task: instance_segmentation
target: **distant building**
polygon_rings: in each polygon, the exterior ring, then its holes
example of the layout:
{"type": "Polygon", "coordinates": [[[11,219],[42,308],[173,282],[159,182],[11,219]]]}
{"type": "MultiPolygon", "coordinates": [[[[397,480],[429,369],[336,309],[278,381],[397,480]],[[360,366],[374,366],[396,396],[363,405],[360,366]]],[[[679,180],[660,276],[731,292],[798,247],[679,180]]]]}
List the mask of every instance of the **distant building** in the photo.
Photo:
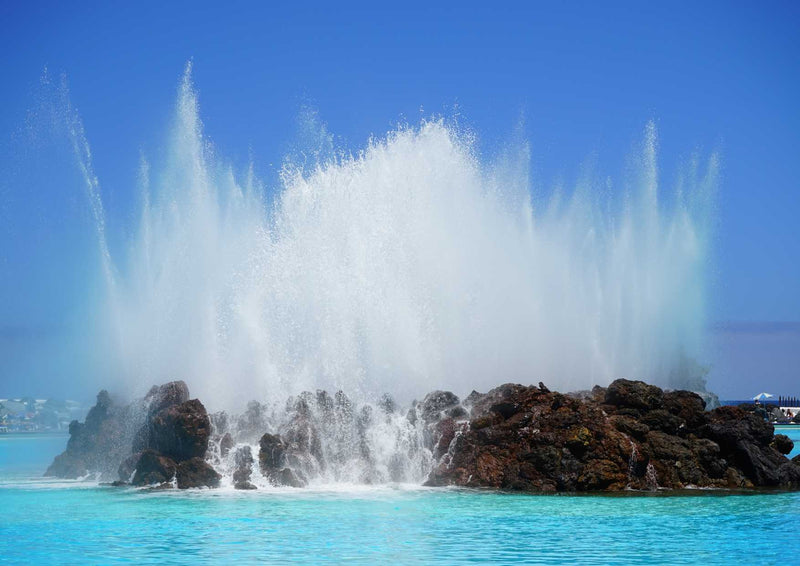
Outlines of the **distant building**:
{"type": "Polygon", "coordinates": [[[85,418],[86,410],[79,403],[70,400],[64,401],[51,399],[15,398],[0,399],[0,433],[19,432],[30,432],[67,431],[71,420],[79,420],[85,418]]]}

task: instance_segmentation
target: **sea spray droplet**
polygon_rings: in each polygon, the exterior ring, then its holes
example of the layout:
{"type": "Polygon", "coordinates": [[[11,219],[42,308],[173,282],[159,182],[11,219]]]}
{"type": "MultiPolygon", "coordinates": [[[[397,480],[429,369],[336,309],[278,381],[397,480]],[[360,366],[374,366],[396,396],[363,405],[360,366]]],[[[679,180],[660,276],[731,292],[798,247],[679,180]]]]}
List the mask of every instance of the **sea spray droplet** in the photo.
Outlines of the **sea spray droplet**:
{"type": "Polygon", "coordinates": [[[516,153],[524,160],[480,161],[470,140],[443,120],[423,121],[419,126],[397,128],[353,155],[320,157],[315,166],[286,164],[274,200],[267,199],[250,169],[242,183],[205,140],[196,97],[188,71],[181,84],[167,161],[159,167],[147,166],[141,222],[127,257],[115,259],[118,276],[108,319],[120,338],[113,365],[128,383],[152,383],[180,377],[213,408],[239,407],[248,399],[279,399],[303,390],[324,389],[373,398],[387,391],[404,401],[436,388],[466,392],[510,381],[529,383],[543,380],[561,390],[584,389],[624,375],[674,387],[691,377],[687,360],[700,358],[704,323],[710,196],[717,182],[713,158],[706,175],[690,174],[673,204],[658,198],[655,127],[648,124],[636,179],[625,200],[601,196],[589,186],[544,206],[532,206],[525,150],[516,153]]]}

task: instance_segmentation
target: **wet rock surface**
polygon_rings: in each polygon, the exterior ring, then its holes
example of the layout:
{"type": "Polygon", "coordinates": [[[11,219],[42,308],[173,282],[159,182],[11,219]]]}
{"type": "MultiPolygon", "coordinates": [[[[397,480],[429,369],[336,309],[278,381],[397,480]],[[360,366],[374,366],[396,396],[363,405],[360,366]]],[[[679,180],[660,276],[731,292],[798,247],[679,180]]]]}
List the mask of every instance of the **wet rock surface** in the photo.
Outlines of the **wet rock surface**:
{"type": "Polygon", "coordinates": [[[84,422],[72,421],[69,427],[70,438],[65,451],[56,457],[45,473],[45,476],[74,479],[89,475],[96,475],[98,479],[109,480],[116,478],[116,472],[120,462],[131,453],[130,446],[133,438],[142,421],[138,407],[133,404],[126,406],[119,406],[112,400],[107,391],[103,390],[97,396],[96,404],[90,409],[84,422]]]}
{"type": "Polygon", "coordinates": [[[211,432],[211,423],[205,408],[199,400],[194,399],[164,408],[153,416],[150,421],[150,447],[179,461],[204,456],[208,446],[208,442],[211,432]]]}
{"type": "Polygon", "coordinates": [[[96,405],[90,410],[84,423],[72,422],[70,428],[70,437],[65,452],[55,458],[45,475],[75,479],[92,473],[102,480],[114,480],[117,485],[131,484],[138,486],[157,484],[170,488],[174,479],[179,487],[216,487],[219,483],[219,475],[204,460],[211,429],[210,420],[205,408],[199,400],[190,400],[188,388],[184,382],[176,381],[152,388],[144,398],[123,406],[116,405],[105,390],[98,394],[96,405]]]}
{"type": "Polygon", "coordinates": [[[235,469],[233,473],[234,489],[247,490],[257,489],[250,481],[252,474],[252,466],[254,462],[250,446],[244,446],[236,450],[234,457],[235,469]]]}
{"type": "Polygon", "coordinates": [[[693,487],[739,488],[766,487],[800,488],[800,466],[783,456],[790,447],[782,435],[774,436],[773,427],[756,416],[732,407],[722,407],[706,413],[704,401],[696,394],[684,391],[665,392],[659,388],[642,382],[617,380],[604,389],[568,396],[539,387],[505,384],[483,395],[473,393],[469,399],[472,406],[469,423],[454,437],[447,453],[430,474],[427,485],[455,485],[531,491],[614,491],[626,489],[682,488],[693,487]]]}
{"type": "Polygon", "coordinates": [[[214,488],[219,487],[220,481],[222,476],[209,464],[202,458],[198,457],[194,457],[178,463],[176,471],[176,481],[178,489],[199,488],[203,487],[214,488]]]}
{"type": "Polygon", "coordinates": [[[666,391],[640,381],[618,380],[607,386],[565,395],[540,385],[504,384],[486,393],[471,392],[463,401],[449,391],[434,391],[404,410],[386,395],[372,404],[357,404],[342,392],[305,392],[289,399],[283,409],[251,401],[241,416],[216,413],[210,417],[201,401],[191,398],[183,381],[152,388],[144,399],[118,407],[103,390],[83,423],[72,422],[67,450],[56,458],[46,474],[74,478],[93,473],[115,485],[202,488],[218,487],[225,472],[236,489],[254,489],[253,469],[274,486],[304,487],[311,481],[356,481],[364,483],[423,481],[432,486],[452,485],[528,491],[601,491],[671,489],[698,487],[745,489],[761,487],[800,489],[800,459],[787,460],[794,443],[753,412],[734,407],[720,407],[708,412],[701,397],[688,391],[666,391]]]}
{"type": "Polygon", "coordinates": [[[174,477],[177,469],[177,464],[171,458],[164,456],[153,450],[147,449],[140,454],[136,460],[135,471],[131,484],[138,486],[167,483],[171,481],[174,477]]]}
{"type": "Polygon", "coordinates": [[[289,458],[298,448],[292,448],[277,435],[265,433],[260,440],[259,463],[262,474],[274,486],[304,487],[306,482],[287,466],[289,458]]]}

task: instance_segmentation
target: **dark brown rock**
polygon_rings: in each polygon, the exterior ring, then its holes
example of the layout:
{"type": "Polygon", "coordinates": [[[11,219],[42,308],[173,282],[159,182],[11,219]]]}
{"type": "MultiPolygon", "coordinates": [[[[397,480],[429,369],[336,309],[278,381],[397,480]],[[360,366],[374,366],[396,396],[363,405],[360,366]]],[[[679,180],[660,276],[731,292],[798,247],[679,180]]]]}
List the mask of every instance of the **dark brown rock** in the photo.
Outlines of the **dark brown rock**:
{"type": "Polygon", "coordinates": [[[150,424],[150,447],[178,461],[205,456],[211,431],[210,420],[204,406],[200,401],[195,399],[165,408],[152,417],[150,424]]]}
{"type": "Polygon", "coordinates": [[[234,447],[235,443],[230,433],[226,432],[220,439],[220,454],[223,458],[227,456],[232,448],[234,447]]]}
{"type": "Polygon", "coordinates": [[[284,442],[279,436],[267,433],[262,436],[260,441],[259,462],[262,473],[267,474],[283,468],[285,464],[285,453],[287,448],[284,442]]]}
{"type": "Polygon", "coordinates": [[[166,408],[184,403],[189,400],[189,391],[185,382],[181,381],[174,381],[158,386],[153,386],[144,399],[148,404],[148,411],[151,416],[156,414],[166,408]]]}
{"type": "Polygon", "coordinates": [[[665,392],[663,398],[663,408],[673,415],[678,417],[690,428],[694,429],[706,423],[706,415],[705,411],[706,405],[705,401],[697,394],[692,392],[679,390],[673,391],[665,392]]]}
{"type": "Polygon", "coordinates": [[[650,430],[649,426],[635,419],[622,415],[611,415],[609,418],[610,423],[619,431],[641,441],[645,440],[647,434],[650,430]]]}
{"type": "Polygon", "coordinates": [[[647,412],[641,417],[641,423],[646,425],[652,430],[657,430],[672,435],[677,434],[686,424],[685,420],[663,409],[658,409],[647,412]]]}
{"type": "Polygon", "coordinates": [[[272,475],[269,479],[274,486],[286,486],[290,487],[301,488],[306,486],[306,482],[293,471],[289,468],[285,468],[272,475]]]}
{"type": "Polygon", "coordinates": [[[153,450],[148,449],[142,452],[135,466],[135,473],[131,483],[138,486],[158,484],[166,483],[171,481],[175,475],[177,469],[177,465],[172,459],[157,453],[153,450]]]}
{"type": "Polygon", "coordinates": [[[177,466],[176,475],[177,485],[178,489],[199,488],[203,487],[214,488],[219,486],[221,475],[214,470],[204,459],[198,457],[194,457],[190,459],[181,461],[177,466]]]}
{"type": "Polygon", "coordinates": [[[782,434],[778,434],[774,436],[773,441],[771,445],[782,454],[787,455],[792,451],[794,447],[794,442],[787,436],[782,434]]]}
{"type": "Polygon", "coordinates": [[[131,436],[129,432],[130,425],[137,426],[137,414],[129,407],[119,407],[114,404],[106,390],[98,392],[96,405],[89,410],[84,423],[76,421],[71,422],[69,428],[70,437],[65,451],[56,457],[45,473],[45,476],[74,479],[90,474],[98,475],[100,479],[108,481],[116,478],[120,462],[130,454],[131,436]]]}
{"type": "Polygon", "coordinates": [[[633,381],[625,379],[619,379],[612,382],[606,390],[605,397],[605,401],[607,404],[641,410],[649,410],[661,408],[664,401],[664,392],[659,388],[641,381],[633,381]]]}
{"type": "Polygon", "coordinates": [[[238,448],[234,455],[234,461],[235,469],[233,475],[234,487],[237,489],[255,489],[254,485],[250,483],[252,472],[252,465],[254,462],[250,446],[245,446],[238,448]]]}
{"type": "Polygon", "coordinates": [[[435,456],[440,457],[426,483],[430,485],[458,485],[532,491],[580,491],[700,487],[731,487],[776,486],[800,488],[800,466],[784,458],[771,443],[785,451],[787,444],[778,437],[773,443],[773,428],[763,421],[736,408],[724,407],[706,414],[703,399],[693,393],[682,391],[667,392],[642,382],[616,380],[607,389],[595,388],[592,392],[564,395],[539,387],[505,384],[485,394],[474,393],[468,396],[472,419],[459,434],[452,435],[453,419],[443,418],[429,426],[442,433],[438,440],[450,440],[447,453],[437,441],[435,456]]]}
{"type": "Polygon", "coordinates": [[[613,461],[609,460],[598,459],[589,461],[578,478],[578,487],[583,491],[600,491],[609,489],[618,490],[624,489],[627,483],[627,474],[619,468],[618,464],[613,461]]]}
{"type": "Polygon", "coordinates": [[[118,468],[119,481],[126,482],[132,481],[132,474],[136,471],[136,467],[143,452],[138,452],[128,457],[122,462],[118,468]]]}
{"type": "Polygon", "coordinates": [[[459,398],[451,392],[447,391],[438,391],[438,390],[428,394],[419,405],[417,410],[422,418],[425,422],[432,422],[439,419],[442,412],[453,408],[459,404],[459,398]]]}

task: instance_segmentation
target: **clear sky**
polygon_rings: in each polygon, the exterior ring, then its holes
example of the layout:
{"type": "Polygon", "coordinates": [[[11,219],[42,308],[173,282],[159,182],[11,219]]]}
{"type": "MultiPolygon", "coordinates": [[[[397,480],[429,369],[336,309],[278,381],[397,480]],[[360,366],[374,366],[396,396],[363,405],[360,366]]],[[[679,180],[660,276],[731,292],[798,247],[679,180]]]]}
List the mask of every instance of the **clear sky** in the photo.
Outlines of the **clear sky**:
{"type": "MultiPolygon", "coordinates": [[[[749,362],[763,377],[742,376],[711,382],[724,396],[747,396],[752,388],[777,388],[776,393],[800,394],[798,325],[765,323],[800,321],[800,153],[800,5],[796,2],[644,2],[396,3],[227,3],[176,2],[98,3],[4,2],[0,2],[0,133],[4,147],[12,147],[35,98],[44,67],[55,76],[65,73],[91,142],[111,221],[132,215],[140,151],[154,152],[173,109],[177,82],[187,60],[192,59],[207,133],[228,157],[242,165],[253,155],[258,172],[268,178],[289,148],[300,107],[310,103],[345,146],[360,147],[371,134],[381,135],[399,121],[416,122],[421,114],[457,114],[478,133],[483,148],[502,143],[524,115],[526,137],[531,141],[534,181],[573,180],[587,156],[596,155],[612,172],[622,169],[626,156],[651,118],[658,125],[662,176],[667,185],[678,161],[696,149],[721,152],[723,169],[713,275],[711,315],[718,351],[716,374],[740,374],[749,362]],[[763,339],[770,343],[770,356],[759,355],[763,339]]],[[[6,180],[0,217],[7,225],[0,304],[0,353],[10,356],[24,338],[41,334],[48,302],[41,297],[53,288],[39,285],[29,256],[36,255],[36,241],[21,234],[39,218],[24,206],[44,210],[55,195],[39,194],[26,199],[6,180]]],[[[2,163],[8,181],[19,158],[6,155],[2,163]]],[[[10,365],[0,365],[0,380],[12,380],[10,365]]]]}

